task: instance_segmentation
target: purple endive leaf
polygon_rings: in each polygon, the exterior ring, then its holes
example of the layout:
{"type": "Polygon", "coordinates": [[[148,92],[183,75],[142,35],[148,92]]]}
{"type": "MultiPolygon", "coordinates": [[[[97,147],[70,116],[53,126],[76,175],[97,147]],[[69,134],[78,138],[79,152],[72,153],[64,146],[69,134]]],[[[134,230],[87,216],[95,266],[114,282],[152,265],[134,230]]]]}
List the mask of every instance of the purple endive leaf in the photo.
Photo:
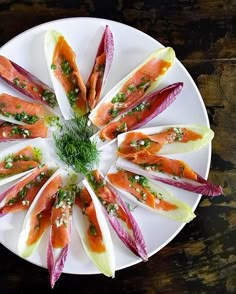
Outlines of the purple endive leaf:
{"type": "Polygon", "coordinates": [[[52,245],[51,238],[51,230],[50,232],[49,241],[47,251],[47,265],[50,276],[50,284],[52,289],[59,278],[63,270],[64,266],[67,257],[69,245],[68,243],[64,248],[60,249],[60,252],[55,261],[54,254],[54,249],[52,245]]]}
{"type": "Polygon", "coordinates": [[[104,49],[106,56],[106,63],[103,80],[103,87],[105,83],[109,72],[111,67],[112,62],[114,53],[114,44],[113,35],[108,25],[107,24],[105,29],[104,36],[104,49]]]}
{"type": "Polygon", "coordinates": [[[93,136],[90,138],[98,141],[98,148],[100,149],[104,147],[108,142],[111,143],[120,134],[132,130],[140,128],[162,112],[172,103],[173,103],[178,93],[179,94],[183,87],[183,82],[179,82],[170,85],[160,90],[157,90],[143,98],[141,103],[136,104],[135,107],[115,119],[93,136]]]}
{"type": "Polygon", "coordinates": [[[158,105],[154,111],[148,116],[143,120],[139,121],[136,125],[132,126],[129,130],[132,130],[137,129],[141,127],[146,124],[161,113],[169,106],[173,103],[176,98],[176,97],[181,91],[183,87],[183,82],[178,82],[173,84],[172,84],[160,90],[154,91],[153,93],[146,95],[142,101],[142,103],[143,103],[147,102],[151,104],[155,102],[156,99],[160,100],[159,101],[158,105]]]}
{"type": "Polygon", "coordinates": [[[106,82],[107,77],[110,70],[114,52],[114,44],[112,32],[110,30],[108,25],[106,25],[100,44],[98,48],[95,61],[90,75],[86,84],[87,92],[87,98],[90,110],[92,110],[97,104],[102,94],[103,88],[106,82]]]}
{"type": "Polygon", "coordinates": [[[197,174],[197,179],[196,181],[188,179],[181,177],[173,177],[173,175],[169,175],[165,173],[157,171],[148,170],[148,171],[144,169],[137,164],[135,164],[123,158],[119,157],[116,163],[116,166],[128,171],[139,174],[152,179],[181,189],[200,194],[207,196],[218,196],[223,194],[222,187],[214,184],[206,180],[197,174]]]}
{"type": "Polygon", "coordinates": [[[114,230],[125,245],[136,255],[140,257],[145,261],[148,259],[147,251],[145,242],[141,231],[136,221],[125,203],[114,189],[110,183],[105,180],[104,176],[99,173],[103,183],[105,183],[106,187],[112,194],[116,198],[112,201],[117,205],[122,208],[132,228],[125,228],[121,223],[121,221],[116,214],[106,210],[109,210],[109,206],[110,202],[104,204],[102,200],[103,199],[100,194],[97,194],[97,192],[93,187],[90,181],[89,182],[94,192],[101,201],[102,205],[110,223],[114,230]]]}
{"type": "MultiPolygon", "coordinates": [[[[134,251],[132,250],[133,246],[132,244],[129,245],[131,245],[130,249],[136,254],[138,253],[139,256],[145,261],[149,260],[148,259],[146,244],[141,231],[135,219],[128,208],[126,204],[114,189],[110,183],[108,182],[107,181],[107,185],[110,190],[115,194],[119,203],[122,207],[126,213],[132,227],[133,236],[134,240],[134,251]]],[[[117,234],[121,237],[119,238],[122,238],[122,235],[117,234]]],[[[125,242],[125,239],[123,239],[123,242],[125,242]]],[[[118,224],[114,224],[115,226],[118,224]]],[[[109,213],[108,216],[109,218],[109,213]]],[[[128,244],[127,245],[129,248],[128,244]]]]}
{"type": "Polygon", "coordinates": [[[14,62],[10,60],[5,57],[0,55],[0,77],[3,80],[11,86],[28,97],[33,99],[39,101],[44,104],[53,107],[57,105],[57,103],[56,96],[51,88],[36,77],[26,70],[14,62]],[[30,84],[30,88],[31,90],[28,89],[27,85],[23,87],[24,86],[20,86],[20,81],[18,76],[14,76],[12,81],[9,77],[9,75],[5,76],[1,68],[5,66],[1,63],[5,61],[9,62],[11,67],[12,67],[13,71],[16,71],[24,82],[30,84]]]}

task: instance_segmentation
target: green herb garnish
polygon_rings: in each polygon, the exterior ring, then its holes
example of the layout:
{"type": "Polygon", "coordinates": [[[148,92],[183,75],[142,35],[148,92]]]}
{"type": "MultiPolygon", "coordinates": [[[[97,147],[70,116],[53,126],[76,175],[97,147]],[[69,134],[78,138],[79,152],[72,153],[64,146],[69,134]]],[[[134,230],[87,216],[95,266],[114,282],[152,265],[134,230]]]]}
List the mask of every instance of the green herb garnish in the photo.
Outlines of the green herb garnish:
{"type": "Polygon", "coordinates": [[[54,107],[58,104],[57,103],[56,97],[54,93],[48,90],[44,90],[42,93],[42,100],[47,102],[48,105],[52,107],[54,107]]]}
{"type": "Polygon", "coordinates": [[[59,132],[53,134],[53,137],[57,151],[58,156],[66,163],[78,173],[86,174],[93,169],[98,163],[98,157],[99,153],[96,147],[96,143],[90,140],[90,138],[93,133],[93,129],[88,124],[88,116],[82,116],[80,117],[76,117],[73,119],[63,127],[63,133],[59,132]]]}

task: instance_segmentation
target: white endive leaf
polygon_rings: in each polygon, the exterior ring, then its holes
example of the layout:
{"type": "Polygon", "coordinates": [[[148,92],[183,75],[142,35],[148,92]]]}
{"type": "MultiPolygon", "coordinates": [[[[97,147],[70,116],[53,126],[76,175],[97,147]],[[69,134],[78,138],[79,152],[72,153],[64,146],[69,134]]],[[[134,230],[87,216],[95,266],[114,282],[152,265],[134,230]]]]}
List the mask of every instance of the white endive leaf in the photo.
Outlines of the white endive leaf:
{"type": "MultiPolygon", "coordinates": [[[[2,150],[1,151],[0,158],[0,162],[3,162],[7,156],[14,154],[18,152],[28,146],[32,146],[35,150],[36,153],[41,153],[37,155],[41,155],[40,164],[42,164],[48,162],[52,161],[51,160],[50,153],[49,155],[48,150],[47,139],[37,138],[33,139],[30,139],[22,141],[19,143],[10,146],[2,150]]],[[[9,176],[3,177],[5,176],[0,176],[0,186],[15,180],[23,176],[32,171],[32,169],[28,169],[30,170],[15,175],[9,176]]]]}
{"type": "MultiPolygon", "coordinates": [[[[186,222],[190,222],[195,216],[190,207],[186,204],[176,198],[173,194],[163,187],[163,185],[155,183],[152,180],[148,179],[148,183],[150,190],[156,193],[157,197],[155,201],[157,205],[155,208],[149,206],[143,202],[139,201],[135,196],[128,192],[129,187],[125,187],[125,182],[122,187],[119,186],[113,181],[109,177],[109,175],[119,172],[120,168],[119,170],[114,164],[108,172],[106,178],[115,188],[130,200],[150,211],[163,215],[177,221],[186,222]],[[173,205],[178,206],[175,209],[165,210],[159,207],[158,206],[159,202],[160,202],[159,198],[173,205]]],[[[141,176],[133,172],[133,176],[139,177],[141,176]]]]}
{"type": "Polygon", "coordinates": [[[169,144],[164,144],[161,149],[156,153],[159,155],[164,155],[189,152],[195,151],[210,143],[214,136],[214,132],[209,128],[204,126],[193,124],[188,124],[184,125],[169,125],[161,126],[146,128],[138,129],[118,135],[117,140],[118,138],[118,149],[125,140],[128,134],[133,133],[141,133],[147,135],[153,135],[162,132],[166,131],[171,128],[180,129],[186,129],[195,132],[203,137],[196,140],[191,140],[187,142],[175,141],[169,144]]]}
{"type": "MultiPolygon", "coordinates": [[[[106,125],[104,124],[102,125],[98,124],[96,118],[100,115],[99,112],[102,106],[103,110],[104,108],[104,103],[105,105],[109,105],[114,97],[119,93],[126,82],[142,67],[147,63],[153,59],[162,60],[170,63],[170,67],[169,68],[173,65],[175,58],[175,54],[174,50],[170,47],[165,47],[167,48],[162,48],[155,51],[138,66],[119,82],[103,97],[94,109],[89,116],[89,118],[94,124],[100,128],[104,127],[106,125]]],[[[155,80],[151,82],[150,86],[144,91],[143,96],[148,94],[152,92],[158,85],[163,76],[168,72],[168,68],[166,70],[160,73],[156,76],[155,80]]],[[[131,103],[130,105],[118,113],[120,114],[127,111],[133,107],[134,103],[131,103]]],[[[124,102],[127,103],[128,99],[124,102]]]]}
{"type": "Polygon", "coordinates": [[[61,175],[62,179],[67,179],[68,173],[64,169],[60,168],[55,172],[54,173],[42,187],[35,198],[30,207],[25,217],[21,233],[20,233],[18,241],[18,251],[20,256],[24,258],[28,257],[35,251],[43,236],[43,233],[41,236],[36,242],[30,245],[26,244],[29,236],[31,225],[32,215],[37,204],[49,183],[53,181],[58,175],[61,175]]]}
{"type": "Polygon", "coordinates": [[[55,76],[51,67],[54,53],[59,37],[62,36],[59,32],[53,30],[49,30],[46,34],[45,36],[44,43],[44,52],[51,80],[52,80],[53,86],[58,102],[61,111],[65,120],[68,120],[73,118],[73,111],[68,100],[66,93],[63,87],[60,82],[55,76]]]}
{"type": "Polygon", "coordinates": [[[114,277],[115,271],[115,255],[111,236],[110,231],[100,204],[99,201],[87,181],[88,180],[83,180],[83,185],[88,191],[92,199],[95,208],[97,219],[102,235],[103,241],[105,248],[105,252],[100,253],[94,252],[90,249],[90,246],[88,241],[87,232],[89,226],[89,222],[87,217],[77,205],[73,205],[73,219],[84,248],[88,256],[99,270],[105,275],[109,277],[114,277]]]}

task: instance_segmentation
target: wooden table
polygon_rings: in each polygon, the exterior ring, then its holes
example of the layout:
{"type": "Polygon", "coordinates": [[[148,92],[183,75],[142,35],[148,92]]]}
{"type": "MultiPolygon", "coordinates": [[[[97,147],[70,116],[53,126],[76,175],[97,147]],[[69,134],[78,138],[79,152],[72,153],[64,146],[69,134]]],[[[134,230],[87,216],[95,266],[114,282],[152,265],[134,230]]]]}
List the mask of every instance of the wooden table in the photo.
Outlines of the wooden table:
{"type": "MultiPolygon", "coordinates": [[[[236,192],[236,145],[236,38],[235,34],[236,12],[236,4],[235,0],[223,1],[218,0],[154,1],[150,0],[140,1],[107,0],[103,1],[69,1],[21,1],[1,0],[0,5],[0,46],[21,32],[34,26],[51,20],[68,17],[79,17],[86,16],[110,19],[130,25],[148,34],[166,46],[172,46],[175,50],[178,57],[190,73],[202,94],[208,113],[212,129],[215,133],[209,179],[215,183],[223,186],[224,196],[213,198],[203,197],[196,211],[197,217],[190,223],[163,249],[151,257],[149,261],[117,272],[115,279],[109,279],[102,275],[86,276],[63,274],[55,287],[54,291],[64,291],[64,293],[74,293],[75,289],[80,293],[158,293],[236,293],[236,252],[235,248],[236,238],[236,192]]],[[[51,292],[47,270],[36,266],[16,256],[1,245],[0,250],[0,293],[39,293],[51,292]]]]}

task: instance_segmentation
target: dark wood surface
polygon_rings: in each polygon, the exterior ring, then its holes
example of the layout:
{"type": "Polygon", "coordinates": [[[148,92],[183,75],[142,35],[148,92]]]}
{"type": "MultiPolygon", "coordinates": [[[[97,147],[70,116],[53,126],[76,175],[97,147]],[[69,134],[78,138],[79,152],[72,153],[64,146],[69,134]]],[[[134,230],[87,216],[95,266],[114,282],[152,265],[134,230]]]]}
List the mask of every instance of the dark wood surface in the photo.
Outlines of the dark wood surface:
{"type": "Polygon", "coordinates": [[[0,46],[21,32],[34,26],[51,20],[68,17],[79,17],[86,16],[110,19],[130,25],[148,34],[166,46],[170,45],[174,48],[178,57],[190,73],[202,94],[208,113],[212,129],[215,133],[209,179],[223,187],[224,195],[213,199],[202,197],[201,201],[196,210],[197,217],[190,223],[163,249],[150,258],[147,263],[141,263],[132,267],[116,272],[116,279],[110,279],[101,275],[85,276],[62,274],[54,289],[50,289],[47,270],[36,266],[18,257],[0,245],[0,293],[44,293],[48,292],[77,293],[230,293],[236,293],[236,183],[236,44],[235,28],[236,20],[236,0],[201,0],[161,1],[157,0],[137,1],[110,0],[102,1],[89,0],[85,1],[46,1],[42,0],[34,1],[20,1],[0,0],[0,46]]]}

